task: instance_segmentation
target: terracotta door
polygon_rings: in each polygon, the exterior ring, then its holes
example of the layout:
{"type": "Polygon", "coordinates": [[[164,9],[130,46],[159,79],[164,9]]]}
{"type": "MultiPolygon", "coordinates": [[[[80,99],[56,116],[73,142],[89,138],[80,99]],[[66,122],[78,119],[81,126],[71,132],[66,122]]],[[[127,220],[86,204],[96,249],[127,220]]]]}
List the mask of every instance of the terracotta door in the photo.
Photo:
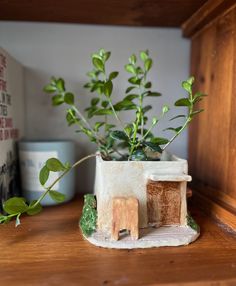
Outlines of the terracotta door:
{"type": "Polygon", "coordinates": [[[148,223],[155,226],[168,225],[176,225],[180,224],[181,197],[180,192],[180,183],[178,182],[161,181],[161,182],[149,180],[147,184],[147,201],[148,223]]]}

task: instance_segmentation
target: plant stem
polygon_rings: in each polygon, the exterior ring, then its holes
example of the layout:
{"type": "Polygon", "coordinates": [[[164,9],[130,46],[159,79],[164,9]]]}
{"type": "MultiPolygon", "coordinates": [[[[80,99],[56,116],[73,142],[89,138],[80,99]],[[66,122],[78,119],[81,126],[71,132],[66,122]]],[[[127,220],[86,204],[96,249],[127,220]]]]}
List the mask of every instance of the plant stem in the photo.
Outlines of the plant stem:
{"type": "Polygon", "coordinates": [[[141,141],[145,139],[147,136],[152,130],[156,125],[157,123],[156,124],[152,124],[150,128],[149,128],[145,134],[141,139],[141,141]]]}
{"type": "Polygon", "coordinates": [[[97,138],[97,134],[93,129],[89,123],[83,115],[76,107],[76,106],[73,105],[72,107],[73,109],[77,114],[80,119],[84,122],[87,127],[88,128],[92,131],[90,132],[94,132],[93,133],[97,138]]]}
{"type": "Polygon", "coordinates": [[[182,127],[169,141],[162,149],[163,152],[173,141],[174,141],[177,136],[179,136],[179,135],[187,126],[190,121],[189,118],[188,118],[182,127]]]}
{"type": "MultiPolygon", "coordinates": [[[[109,106],[111,107],[112,111],[115,116],[117,121],[118,121],[123,130],[125,131],[125,128],[123,122],[122,122],[114,108],[114,107],[110,99],[109,100],[109,106]]],[[[128,136],[127,133],[126,135],[128,136]]]]}
{"type": "Polygon", "coordinates": [[[46,188],[46,190],[42,196],[40,196],[40,198],[36,201],[34,205],[32,205],[32,208],[35,208],[44,198],[54,186],[54,185],[62,179],[69,171],[77,166],[83,162],[93,157],[95,157],[99,155],[97,154],[91,154],[89,155],[84,157],[75,163],[69,168],[64,171],[50,186],[46,188]]]}
{"type": "Polygon", "coordinates": [[[192,93],[191,91],[189,95],[189,99],[191,103],[191,105],[189,107],[188,115],[186,120],[181,129],[177,132],[176,133],[162,149],[163,152],[180,134],[188,125],[192,119],[191,120],[191,116],[193,111],[193,98],[192,93]]]}
{"type": "Polygon", "coordinates": [[[142,110],[143,106],[143,95],[142,95],[145,89],[144,88],[146,81],[146,77],[147,75],[145,71],[143,78],[143,82],[144,81],[142,85],[141,83],[139,87],[140,93],[140,99],[139,97],[140,105],[140,109],[142,113],[141,114],[141,136],[143,137],[144,121],[144,115],[142,110]]]}

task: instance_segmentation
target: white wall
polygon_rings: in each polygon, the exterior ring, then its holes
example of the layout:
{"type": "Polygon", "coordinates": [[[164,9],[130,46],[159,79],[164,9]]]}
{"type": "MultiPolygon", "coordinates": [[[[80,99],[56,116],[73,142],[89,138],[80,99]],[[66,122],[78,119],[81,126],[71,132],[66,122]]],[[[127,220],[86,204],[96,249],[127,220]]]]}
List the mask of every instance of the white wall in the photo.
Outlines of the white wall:
{"type": "MultiPolygon", "coordinates": [[[[122,72],[120,76],[116,81],[114,102],[122,97],[127,86],[126,80],[129,75],[123,71],[123,67],[132,53],[145,49],[149,49],[151,56],[155,61],[151,78],[155,88],[164,95],[160,98],[150,100],[154,108],[150,114],[159,115],[162,104],[168,104],[172,107],[175,100],[185,95],[180,86],[181,80],[188,78],[189,64],[189,41],[182,38],[180,29],[142,28],[118,27],[83,25],[28,23],[0,22],[0,45],[25,66],[26,124],[26,134],[28,139],[59,139],[70,138],[77,141],[78,147],[78,157],[93,151],[95,147],[87,141],[85,137],[74,133],[74,128],[68,128],[64,118],[64,107],[55,108],[51,106],[49,96],[42,93],[42,88],[48,81],[51,75],[59,76],[65,78],[68,88],[78,95],[78,104],[83,109],[87,104],[92,96],[82,88],[87,79],[85,73],[91,69],[90,54],[102,47],[112,52],[109,68],[122,72]]],[[[79,189],[82,191],[91,189],[93,182],[93,168],[94,162],[90,162],[79,168],[79,189]]],[[[187,158],[187,131],[170,146],[169,150],[182,157],[187,158]]],[[[169,127],[170,122],[166,121],[154,132],[160,135],[162,128],[169,127]]],[[[166,132],[165,136],[170,137],[171,133],[166,132]]],[[[170,115],[177,114],[175,110],[170,115]]],[[[181,125],[176,122],[176,126],[181,125]]]]}

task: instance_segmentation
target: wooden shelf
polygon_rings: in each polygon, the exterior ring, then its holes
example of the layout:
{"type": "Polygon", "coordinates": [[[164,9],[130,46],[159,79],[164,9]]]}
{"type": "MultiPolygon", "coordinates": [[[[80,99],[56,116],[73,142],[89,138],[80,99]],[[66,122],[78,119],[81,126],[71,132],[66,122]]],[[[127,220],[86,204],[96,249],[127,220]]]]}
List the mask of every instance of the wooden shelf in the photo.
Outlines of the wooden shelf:
{"type": "Polygon", "coordinates": [[[141,250],[114,250],[95,247],[83,239],[78,226],[78,219],[81,213],[82,205],[82,198],[77,198],[76,200],[61,206],[47,208],[38,216],[23,218],[21,227],[14,228],[14,222],[0,227],[0,248],[1,252],[0,273],[1,285],[161,285],[167,283],[182,285],[213,285],[213,282],[219,281],[217,285],[236,285],[236,240],[234,235],[227,232],[199,211],[192,207],[192,214],[201,226],[201,237],[194,243],[188,246],[178,247],[171,247],[141,250]]]}
{"type": "Polygon", "coordinates": [[[10,1],[0,0],[0,20],[25,21],[53,22],[72,23],[95,24],[115,25],[148,26],[180,27],[183,22],[185,21],[207,1],[205,0],[130,0],[122,1],[112,0],[108,1],[104,0],[75,0],[59,1],[53,0],[41,1],[35,0],[27,1],[12,0],[10,1]]]}
{"type": "Polygon", "coordinates": [[[218,17],[231,9],[233,9],[236,4],[235,0],[209,0],[205,3],[190,17],[186,21],[182,26],[183,34],[186,37],[191,37],[193,36],[200,30],[204,27],[208,25],[218,17]]]}

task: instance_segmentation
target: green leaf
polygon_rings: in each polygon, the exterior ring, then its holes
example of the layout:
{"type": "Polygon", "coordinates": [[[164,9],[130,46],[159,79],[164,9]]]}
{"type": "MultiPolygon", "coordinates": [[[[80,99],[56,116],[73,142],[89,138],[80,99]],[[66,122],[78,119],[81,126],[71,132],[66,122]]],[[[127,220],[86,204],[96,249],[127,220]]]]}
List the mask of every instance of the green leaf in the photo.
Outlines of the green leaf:
{"type": "Polygon", "coordinates": [[[111,109],[100,109],[96,111],[95,110],[94,115],[112,115],[113,113],[111,109]]]}
{"type": "Polygon", "coordinates": [[[116,131],[112,131],[110,134],[111,138],[118,140],[127,141],[128,139],[128,138],[124,131],[114,130],[116,131]]]}
{"type": "Polygon", "coordinates": [[[113,84],[111,80],[107,80],[109,81],[105,82],[104,87],[104,92],[105,96],[110,97],[112,93],[113,88],[113,84]]]}
{"type": "Polygon", "coordinates": [[[146,71],[149,71],[151,69],[152,65],[152,59],[148,58],[149,59],[145,60],[144,66],[146,71]]]}
{"type": "Polygon", "coordinates": [[[136,64],[137,59],[135,54],[131,55],[131,57],[129,58],[129,62],[134,65],[136,64]]]}
{"type": "Polygon", "coordinates": [[[167,113],[170,109],[169,106],[165,105],[162,107],[162,114],[163,114],[167,113]]]}
{"type": "Polygon", "coordinates": [[[68,105],[73,105],[74,103],[74,97],[73,93],[69,92],[65,94],[64,99],[65,103],[70,104],[68,105]]]}
{"type": "Polygon", "coordinates": [[[111,72],[109,76],[109,79],[112,80],[116,78],[118,76],[119,72],[115,71],[113,72],[111,72]]]}
{"type": "Polygon", "coordinates": [[[64,165],[65,169],[69,169],[68,170],[72,168],[71,164],[68,162],[67,161],[64,165]]]}
{"type": "Polygon", "coordinates": [[[100,91],[100,88],[102,91],[104,87],[104,83],[101,81],[94,81],[92,87],[90,91],[92,92],[96,91],[94,90],[100,91]]]}
{"type": "Polygon", "coordinates": [[[192,117],[204,111],[204,109],[200,109],[200,110],[193,111],[191,114],[191,118],[192,117]]]}
{"type": "Polygon", "coordinates": [[[200,92],[196,92],[194,96],[194,98],[200,97],[204,97],[207,96],[207,95],[200,92]]]}
{"type": "Polygon", "coordinates": [[[88,71],[86,75],[91,78],[97,77],[96,76],[96,71],[89,71],[89,73],[88,71]]]}
{"type": "Polygon", "coordinates": [[[124,99],[125,100],[123,100],[119,102],[114,105],[114,109],[117,111],[125,110],[129,110],[136,109],[136,106],[132,101],[124,99]]]}
{"type": "Polygon", "coordinates": [[[178,133],[182,128],[182,126],[178,126],[180,127],[175,128],[175,132],[178,133]]]}
{"type": "Polygon", "coordinates": [[[107,52],[105,52],[104,57],[105,61],[106,61],[110,58],[111,52],[109,51],[107,52]]]}
{"type": "Polygon", "coordinates": [[[137,94],[131,94],[127,95],[124,99],[124,100],[128,100],[131,101],[136,98],[139,98],[139,95],[137,94]]]}
{"type": "Polygon", "coordinates": [[[64,171],[65,169],[64,165],[56,158],[51,158],[46,161],[46,166],[48,169],[49,170],[53,172],[55,172],[64,171]]]}
{"type": "Polygon", "coordinates": [[[38,201],[37,200],[33,200],[30,204],[28,209],[27,212],[28,215],[35,215],[41,212],[42,210],[42,205],[40,203],[38,204],[34,207],[33,208],[34,204],[38,201]]]}
{"type": "Polygon", "coordinates": [[[164,131],[168,130],[173,131],[177,133],[182,129],[182,126],[178,126],[180,127],[174,128],[170,127],[163,130],[164,131]]]}
{"type": "Polygon", "coordinates": [[[96,68],[100,71],[104,72],[104,65],[101,59],[97,58],[98,57],[93,57],[92,60],[92,62],[95,68],[96,68]]]}
{"type": "Polygon", "coordinates": [[[39,180],[41,184],[41,185],[45,185],[45,184],[47,181],[48,180],[50,171],[49,170],[46,165],[40,170],[39,176],[39,180]]]}
{"type": "Polygon", "coordinates": [[[143,117],[144,123],[145,124],[146,124],[148,120],[148,117],[146,116],[143,117]]]}
{"type": "Polygon", "coordinates": [[[47,85],[43,88],[43,90],[44,92],[49,93],[53,93],[57,91],[57,90],[56,86],[54,86],[50,84],[49,84],[47,85]]]}
{"type": "Polygon", "coordinates": [[[141,81],[142,80],[136,77],[132,77],[127,80],[132,84],[140,85],[141,81]]]}
{"type": "Polygon", "coordinates": [[[116,125],[110,124],[106,124],[105,126],[105,130],[106,132],[115,127],[116,127],[116,125]]]}
{"type": "Polygon", "coordinates": [[[85,86],[82,87],[87,88],[91,88],[92,86],[92,84],[90,82],[83,85],[85,86]]]}
{"type": "MultiPolygon", "coordinates": [[[[105,48],[100,48],[99,51],[99,56],[103,57],[106,52],[104,49],[105,48]]],[[[95,53],[95,55],[96,55],[96,54],[95,53]]]]}
{"type": "Polygon", "coordinates": [[[192,88],[190,83],[187,81],[183,81],[182,84],[183,89],[184,89],[189,93],[193,92],[192,91],[192,88]]]}
{"type": "Polygon", "coordinates": [[[92,59],[95,58],[102,60],[103,54],[104,56],[105,50],[104,53],[99,54],[101,53],[98,54],[94,53],[92,55],[92,59]]]}
{"type": "Polygon", "coordinates": [[[148,92],[146,95],[146,96],[157,97],[161,96],[162,94],[158,92],[148,92]]]}
{"type": "Polygon", "coordinates": [[[22,213],[28,210],[28,205],[26,203],[24,198],[20,197],[14,197],[9,199],[3,203],[3,208],[6,213],[11,214],[22,213]]]}
{"type": "Polygon", "coordinates": [[[131,156],[131,160],[134,161],[146,161],[147,159],[147,157],[144,151],[142,150],[136,150],[136,152],[135,150],[131,156]]]}
{"type": "Polygon", "coordinates": [[[64,92],[65,90],[65,84],[63,79],[62,78],[58,78],[60,79],[56,80],[56,86],[59,91],[64,92]]]}
{"type": "Polygon", "coordinates": [[[144,63],[148,58],[148,51],[141,51],[140,54],[140,58],[144,63]]]}
{"type": "Polygon", "coordinates": [[[130,73],[135,75],[136,73],[136,69],[132,64],[129,64],[125,65],[125,70],[130,73]]]}
{"type": "Polygon", "coordinates": [[[174,120],[178,118],[186,118],[186,116],[184,115],[178,115],[176,116],[171,118],[170,121],[174,120]]]}
{"type": "Polygon", "coordinates": [[[158,144],[151,142],[143,142],[144,145],[148,147],[152,150],[156,152],[162,153],[162,149],[161,148],[158,144]]]}
{"type": "Polygon", "coordinates": [[[195,93],[195,94],[193,98],[193,103],[196,104],[194,103],[198,102],[204,98],[202,97],[206,97],[207,95],[200,92],[199,92],[195,93]]]}
{"type": "Polygon", "coordinates": [[[91,140],[93,140],[94,136],[93,138],[93,134],[91,130],[87,128],[83,127],[81,127],[82,132],[87,135],[90,139],[91,140]]]}
{"type": "Polygon", "coordinates": [[[65,195],[59,192],[51,190],[50,192],[49,190],[49,194],[52,199],[56,202],[60,203],[64,201],[65,199],[65,195]]]}
{"type": "Polygon", "coordinates": [[[63,103],[64,103],[64,99],[62,95],[60,94],[53,96],[52,99],[52,104],[53,106],[57,106],[63,103]]]}
{"type": "Polygon", "coordinates": [[[106,123],[104,122],[96,122],[94,129],[97,133],[98,132],[100,128],[101,127],[106,123]]]}
{"type": "Polygon", "coordinates": [[[99,103],[100,99],[98,98],[93,98],[91,101],[91,105],[94,106],[95,106],[99,103]]]}
{"type": "Polygon", "coordinates": [[[188,78],[187,81],[191,86],[194,82],[195,78],[192,76],[188,78]]]}
{"type": "Polygon", "coordinates": [[[151,142],[156,144],[159,145],[163,145],[168,143],[169,141],[167,138],[157,137],[154,138],[153,139],[152,137],[151,142]]]}
{"type": "Polygon", "coordinates": [[[103,108],[106,108],[109,104],[109,102],[107,101],[102,101],[101,105],[102,105],[103,108]]]}
{"type": "Polygon", "coordinates": [[[75,110],[69,109],[67,111],[66,118],[68,125],[71,126],[71,125],[77,123],[75,122],[79,122],[79,120],[80,119],[76,118],[76,114],[75,110]]]}
{"type": "Polygon", "coordinates": [[[128,93],[132,90],[136,88],[135,86],[131,86],[127,88],[125,92],[127,94],[128,93]]]}
{"type": "Polygon", "coordinates": [[[143,113],[145,113],[152,109],[152,106],[150,105],[148,105],[143,108],[143,113]]]}
{"type": "Polygon", "coordinates": [[[145,88],[151,88],[152,84],[151,82],[147,82],[145,85],[145,88]]]}
{"type": "Polygon", "coordinates": [[[130,136],[132,132],[133,129],[131,125],[127,125],[124,129],[127,135],[130,136]]]}
{"type": "Polygon", "coordinates": [[[138,66],[137,68],[136,66],[136,72],[137,76],[139,74],[144,74],[145,73],[142,69],[142,68],[138,66]]]}
{"type": "Polygon", "coordinates": [[[158,118],[156,117],[155,116],[152,120],[152,125],[156,125],[158,121],[158,118]]]}
{"type": "Polygon", "coordinates": [[[180,99],[175,102],[175,106],[191,106],[191,103],[188,98],[182,98],[180,99]]]}

